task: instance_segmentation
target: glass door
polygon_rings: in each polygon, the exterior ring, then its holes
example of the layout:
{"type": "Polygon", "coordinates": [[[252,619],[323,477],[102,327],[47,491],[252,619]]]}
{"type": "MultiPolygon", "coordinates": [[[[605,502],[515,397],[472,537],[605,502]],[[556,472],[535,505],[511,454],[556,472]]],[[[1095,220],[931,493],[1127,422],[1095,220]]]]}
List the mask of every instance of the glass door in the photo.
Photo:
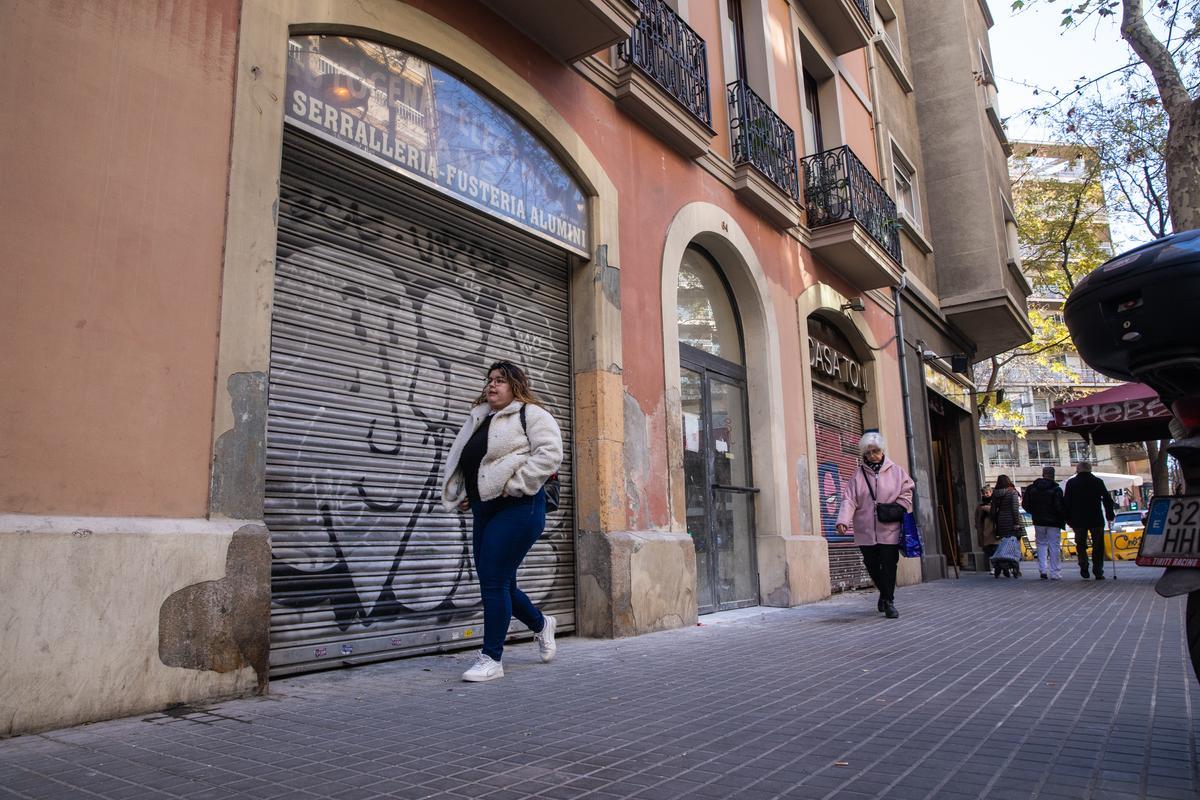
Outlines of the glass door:
{"type": "Polygon", "coordinates": [[[759,604],[755,545],[753,495],[759,491],[752,484],[746,390],[743,367],[681,344],[681,386],[686,513],[687,529],[695,544],[697,559],[697,594],[700,614],[759,604]]]}

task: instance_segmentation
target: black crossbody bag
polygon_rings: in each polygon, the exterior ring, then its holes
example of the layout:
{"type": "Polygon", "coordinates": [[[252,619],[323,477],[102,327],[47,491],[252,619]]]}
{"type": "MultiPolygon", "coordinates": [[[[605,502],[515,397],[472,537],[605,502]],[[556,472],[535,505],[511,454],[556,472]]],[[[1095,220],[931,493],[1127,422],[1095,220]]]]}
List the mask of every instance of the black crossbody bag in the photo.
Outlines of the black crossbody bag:
{"type": "MultiPolygon", "coordinates": [[[[550,512],[556,511],[559,507],[561,486],[558,472],[556,471],[549,476],[543,486],[545,493],[547,511],[550,512]]],[[[527,425],[526,420],[526,404],[522,404],[519,412],[519,416],[523,431],[528,439],[527,425]]]]}
{"type": "Polygon", "coordinates": [[[879,522],[888,523],[898,523],[903,521],[906,510],[903,505],[896,503],[881,503],[877,501],[874,491],[870,483],[870,479],[865,467],[862,467],[864,479],[875,506],[876,517],[879,522]]]}

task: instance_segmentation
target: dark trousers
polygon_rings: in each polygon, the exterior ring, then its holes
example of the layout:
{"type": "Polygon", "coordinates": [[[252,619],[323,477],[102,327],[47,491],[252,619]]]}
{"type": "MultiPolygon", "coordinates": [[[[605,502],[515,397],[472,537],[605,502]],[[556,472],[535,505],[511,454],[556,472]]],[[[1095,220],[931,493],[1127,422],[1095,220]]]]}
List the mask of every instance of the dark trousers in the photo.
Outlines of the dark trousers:
{"type": "Polygon", "coordinates": [[[544,626],[544,616],[517,586],[516,575],[520,563],[544,530],[546,510],[544,490],[535,495],[517,498],[504,497],[472,504],[473,520],[473,556],[484,608],[484,634],[482,652],[497,661],[501,659],[505,639],[513,616],[536,633],[544,626]]]}
{"type": "Polygon", "coordinates": [[[897,567],[899,559],[899,545],[876,544],[878,545],[860,546],[864,564],[868,573],[880,594],[880,599],[886,602],[893,602],[896,583],[897,567]]]}
{"type": "Polygon", "coordinates": [[[1079,566],[1081,574],[1086,574],[1089,567],[1087,548],[1089,533],[1092,541],[1092,572],[1097,576],[1103,575],[1105,554],[1104,533],[1104,528],[1102,525],[1098,527],[1092,526],[1073,528],[1079,566]]]}

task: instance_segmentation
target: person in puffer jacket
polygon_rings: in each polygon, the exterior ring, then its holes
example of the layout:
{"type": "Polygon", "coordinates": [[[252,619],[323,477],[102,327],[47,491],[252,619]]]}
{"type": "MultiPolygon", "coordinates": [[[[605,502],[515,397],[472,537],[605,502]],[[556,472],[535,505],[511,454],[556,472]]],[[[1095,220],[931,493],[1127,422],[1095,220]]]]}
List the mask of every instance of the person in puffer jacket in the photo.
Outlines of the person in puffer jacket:
{"type": "Polygon", "coordinates": [[[462,675],[464,681],[481,682],[503,677],[502,651],[513,615],[535,633],[542,662],[550,662],[556,653],[555,635],[556,618],[544,615],[516,585],[517,568],[544,530],[547,509],[544,484],[558,469],[564,456],[561,431],[553,416],[538,403],[523,369],[507,361],[498,361],[489,367],[487,383],[448,453],[442,488],[442,503],[448,510],[471,511],[473,518],[473,557],[484,609],[484,644],[475,664],[462,675]]]}
{"type": "Polygon", "coordinates": [[[1022,497],[1022,507],[1030,513],[1035,530],[1037,554],[1041,580],[1061,580],[1061,531],[1065,523],[1065,504],[1063,491],[1055,481],[1055,467],[1047,466],[1042,469],[1042,477],[1026,487],[1022,497]]]}
{"type": "Polygon", "coordinates": [[[1021,556],[1020,539],[1024,532],[1020,511],[1020,498],[1015,486],[1009,476],[1001,474],[998,478],[992,496],[991,513],[995,528],[995,535],[1000,541],[991,559],[994,577],[999,578],[1002,574],[1006,577],[1020,578],[1019,560],[1021,556]]]}

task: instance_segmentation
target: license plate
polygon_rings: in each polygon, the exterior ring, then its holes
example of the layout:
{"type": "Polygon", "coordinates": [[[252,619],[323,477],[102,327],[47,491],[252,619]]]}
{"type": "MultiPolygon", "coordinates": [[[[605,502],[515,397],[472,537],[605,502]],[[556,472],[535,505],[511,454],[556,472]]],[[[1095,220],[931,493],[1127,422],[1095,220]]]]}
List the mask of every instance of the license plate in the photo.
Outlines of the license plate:
{"type": "Polygon", "coordinates": [[[1200,496],[1164,497],[1152,499],[1145,529],[1136,561],[1140,566],[1200,567],[1200,496]]]}

